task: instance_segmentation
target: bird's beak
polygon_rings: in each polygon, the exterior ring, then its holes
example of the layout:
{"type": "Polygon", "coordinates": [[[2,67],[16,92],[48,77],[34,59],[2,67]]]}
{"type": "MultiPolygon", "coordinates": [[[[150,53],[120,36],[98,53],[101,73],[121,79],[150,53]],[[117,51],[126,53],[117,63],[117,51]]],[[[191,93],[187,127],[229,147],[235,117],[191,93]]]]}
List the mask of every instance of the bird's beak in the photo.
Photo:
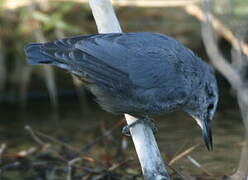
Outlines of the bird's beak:
{"type": "Polygon", "coordinates": [[[201,120],[195,117],[194,117],[198,124],[201,128],[202,132],[202,134],[205,144],[206,145],[208,150],[211,151],[213,150],[213,143],[212,138],[211,123],[210,125],[209,120],[205,119],[207,120],[201,120]]]}
{"type": "Polygon", "coordinates": [[[213,147],[212,134],[210,122],[209,124],[208,121],[205,121],[201,123],[203,124],[202,128],[202,135],[204,139],[204,141],[206,145],[208,150],[211,151],[213,150],[213,147]]]}

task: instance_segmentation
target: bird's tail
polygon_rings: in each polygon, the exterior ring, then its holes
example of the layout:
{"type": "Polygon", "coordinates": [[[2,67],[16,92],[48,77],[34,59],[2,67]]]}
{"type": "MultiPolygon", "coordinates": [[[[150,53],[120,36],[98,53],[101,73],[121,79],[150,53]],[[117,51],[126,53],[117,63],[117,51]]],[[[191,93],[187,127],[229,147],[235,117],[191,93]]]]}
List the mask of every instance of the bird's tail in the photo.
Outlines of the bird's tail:
{"type": "Polygon", "coordinates": [[[43,55],[41,52],[41,47],[44,45],[41,43],[30,43],[32,44],[28,44],[25,48],[25,51],[27,58],[28,63],[34,65],[47,64],[51,64],[54,60],[48,56],[43,55]]]}

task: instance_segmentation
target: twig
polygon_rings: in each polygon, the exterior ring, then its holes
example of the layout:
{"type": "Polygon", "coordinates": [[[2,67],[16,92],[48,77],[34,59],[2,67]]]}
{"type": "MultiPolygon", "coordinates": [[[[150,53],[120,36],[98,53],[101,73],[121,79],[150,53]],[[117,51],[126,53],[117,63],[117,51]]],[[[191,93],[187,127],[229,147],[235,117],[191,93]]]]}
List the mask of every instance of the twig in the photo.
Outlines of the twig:
{"type": "MultiPolygon", "coordinates": [[[[220,51],[214,38],[214,33],[211,27],[212,26],[213,18],[210,9],[211,0],[203,0],[204,17],[207,21],[202,23],[202,31],[203,41],[206,48],[209,56],[214,65],[227,79],[231,85],[235,88],[237,92],[238,102],[245,128],[245,134],[246,142],[243,147],[238,168],[235,174],[228,178],[231,180],[243,180],[247,178],[248,174],[248,168],[247,164],[248,160],[248,117],[248,89],[246,85],[246,79],[243,79],[241,74],[238,71],[234,73],[227,73],[224,71],[234,71],[234,68],[229,64],[227,59],[222,56],[220,51]],[[228,66],[220,66],[225,63],[228,66]],[[232,77],[232,75],[239,76],[237,77],[232,77]]],[[[238,67],[244,68],[248,61],[244,62],[242,58],[242,52],[247,55],[244,50],[244,45],[242,49],[239,45],[242,43],[237,43],[238,45],[236,48],[234,43],[233,46],[238,52],[236,58],[241,58],[236,62],[235,66],[240,66],[238,67]]]]}
{"type": "Polygon", "coordinates": [[[51,136],[45,134],[39,131],[35,130],[35,132],[36,134],[45,138],[51,141],[67,148],[75,152],[80,152],[80,149],[77,148],[63,142],[58,140],[55,138],[51,136]]]}
{"type": "MultiPolygon", "coordinates": [[[[26,125],[25,128],[30,134],[33,139],[40,145],[43,147],[47,144],[40,139],[37,135],[42,136],[48,139],[53,142],[58,144],[69,149],[69,150],[73,150],[72,151],[80,153],[80,150],[75,148],[56,139],[38,131],[34,131],[30,126],[26,125]]],[[[97,161],[93,158],[88,156],[83,156],[81,157],[80,158],[80,159],[95,163],[97,161]]],[[[50,148],[52,152],[54,152],[62,161],[67,162],[68,162],[65,158],[61,156],[58,152],[50,148]]]]}
{"type": "MultiPolygon", "coordinates": [[[[248,110],[247,112],[248,106],[248,87],[244,84],[246,84],[247,79],[243,79],[243,82],[244,86],[240,87],[237,91],[238,103],[240,110],[245,129],[245,139],[243,144],[242,142],[242,148],[239,163],[237,170],[233,175],[229,177],[229,180],[244,180],[242,179],[248,180],[248,132],[248,110]]],[[[245,61],[244,63],[244,58],[248,59],[248,56],[244,57],[244,55],[242,53],[241,49],[239,49],[232,58],[235,59],[236,64],[240,69],[243,68],[247,67],[247,63],[245,61]]],[[[245,32],[242,33],[244,34],[240,34],[240,39],[245,39],[245,35],[248,31],[246,25],[245,27],[245,32]]],[[[234,52],[234,49],[232,49],[232,52],[234,52]]]]}
{"type": "Polygon", "coordinates": [[[238,94],[237,92],[238,99],[238,103],[241,111],[242,119],[244,124],[245,130],[245,139],[241,152],[239,163],[237,170],[232,176],[230,176],[229,180],[243,180],[243,179],[247,180],[248,178],[248,138],[248,110],[247,112],[248,106],[248,91],[247,87],[243,87],[237,90],[238,94]]]}
{"type": "Polygon", "coordinates": [[[67,180],[72,180],[72,176],[71,178],[72,174],[72,168],[73,164],[74,164],[79,161],[80,161],[84,159],[80,157],[76,157],[78,158],[73,159],[68,162],[68,167],[67,180]]]}
{"type": "Polygon", "coordinates": [[[215,67],[216,68],[224,75],[231,84],[233,87],[237,89],[242,83],[242,81],[239,75],[230,64],[223,56],[220,52],[215,38],[214,37],[214,33],[212,29],[212,24],[209,23],[212,22],[212,18],[213,16],[211,14],[207,13],[205,18],[203,18],[207,20],[206,21],[202,21],[202,32],[203,42],[205,46],[208,56],[209,54],[210,60],[215,67]]]}
{"type": "Polygon", "coordinates": [[[6,144],[1,144],[0,149],[0,165],[1,163],[2,155],[4,151],[6,148],[6,144]]]}
{"type": "Polygon", "coordinates": [[[6,144],[1,144],[0,149],[0,158],[6,148],[6,144]]]}
{"type": "Polygon", "coordinates": [[[70,145],[58,140],[57,139],[43,133],[37,130],[33,130],[30,126],[27,125],[26,124],[25,129],[29,131],[31,135],[36,141],[37,142],[41,145],[42,145],[46,144],[37,136],[36,135],[36,134],[45,138],[51,141],[67,148],[75,152],[80,152],[80,149],[74,148],[76,147],[70,146],[70,145]]]}
{"type": "Polygon", "coordinates": [[[205,168],[200,164],[193,158],[191,156],[187,156],[187,159],[194,165],[200,169],[205,173],[210,176],[213,176],[213,174],[211,173],[205,168]]]}
{"type": "MultiPolygon", "coordinates": [[[[30,134],[33,139],[43,148],[45,147],[45,148],[49,147],[50,150],[54,153],[55,153],[56,156],[61,160],[65,162],[66,162],[68,161],[55,150],[51,148],[48,146],[50,144],[47,144],[44,142],[37,136],[36,135],[30,126],[26,125],[25,128],[30,134]]],[[[69,146],[64,146],[67,147],[69,146]]]]}
{"type": "Polygon", "coordinates": [[[186,141],[184,141],[184,143],[180,145],[180,147],[175,151],[171,157],[172,158],[168,161],[170,162],[173,158],[179,154],[181,153],[179,152],[181,152],[185,149],[185,145],[186,146],[188,142],[186,141]]]}
{"type": "Polygon", "coordinates": [[[37,148],[36,147],[32,147],[26,150],[23,150],[17,153],[17,156],[20,157],[25,157],[35,152],[36,152],[37,148]]]}
{"type": "Polygon", "coordinates": [[[40,145],[43,146],[45,143],[37,136],[35,134],[31,127],[28,125],[27,124],[24,128],[26,129],[24,130],[27,130],[30,134],[33,139],[40,145]]]}
{"type": "Polygon", "coordinates": [[[121,166],[122,166],[128,162],[131,161],[135,160],[133,158],[129,158],[124,161],[120,163],[114,164],[110,167],[109,166],[108,171],[113,171],[121,166]]]}
{"type": "Polygon", "coordinates": [[[93,141],[88,143],[89,144],[84,145],[84,147],[82,151],[84,151],[88,149],[92,146],[96,144],[104,138],[108,136],[113,133],[114,130],[119,127],[123,124],[123,120],[118,121],[111,129],[110,129],[106,131],[101,135],[95,138],[94,139],[93,141]]]}
{"type": "MultiPolygon", "coordinates": [[[[211,20],[211,23],[214,29],[218,34],[222,36],[228,41],[229,41],[236,50],[239,50],[240,43],[239,41],[234,35],[231,30],[230,30],[219,20],[211,14],[208,15],[211,20]]],[[[185,11],[189,14],[195,17],[201,21],[206,22],[207,20],[202,9],[197,6],[193,4],[192,4],[184,7],[185,11]]],[[[242,42],[241,47],[242,52],[248,56],[248,44],[243,43],[242,42]]]]}
{"type": "Polygon", "coordinates": [[[198,147],[199,147],[199,144],[198,144],[196,145],[195,145],[187,149],[173,158],[172,159],[169,163],[170,166],[183,157],[184,157],[190,153],[198,147]]]}

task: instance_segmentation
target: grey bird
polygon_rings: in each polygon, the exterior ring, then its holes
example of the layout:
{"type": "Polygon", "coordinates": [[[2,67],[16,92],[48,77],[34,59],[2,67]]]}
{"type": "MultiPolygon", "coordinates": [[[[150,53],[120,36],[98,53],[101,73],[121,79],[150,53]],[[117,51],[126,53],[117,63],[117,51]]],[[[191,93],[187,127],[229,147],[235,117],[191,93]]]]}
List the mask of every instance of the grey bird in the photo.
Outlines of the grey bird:
{"type": "Polygon", "coordinates": [[[81,79],[84,84],[95,96],[97,101],[103,109],[109,112],[119,114],[129,114],[134,116],[145,122],[150,117],[168,112],[177,111],[184,111],[194,118],[202,130],[202,134],[208,149],[212,149],[211,121],[216,110],[218,99],[218,90],[216,81],[213,70],[208,64],[203,61],[190,50],[173,38],[157,33],[141,32],[135,33],[121,33],[99,34],[79,36],[45,43],[31,43],[25,47],[28,63],[35,65],[46,64],[53,65],[66,70],[70,72],[81,79]]]}

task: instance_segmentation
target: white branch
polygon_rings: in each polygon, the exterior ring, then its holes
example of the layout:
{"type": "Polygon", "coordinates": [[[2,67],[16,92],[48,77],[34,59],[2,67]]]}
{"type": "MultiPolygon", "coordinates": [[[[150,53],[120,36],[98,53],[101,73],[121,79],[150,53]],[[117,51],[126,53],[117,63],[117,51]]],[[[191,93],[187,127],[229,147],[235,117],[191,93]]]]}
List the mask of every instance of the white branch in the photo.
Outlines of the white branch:
{"type": "MultiPolygon", "coordinates": [[[[151,128],[144,124],[139,123],[130,129],[132,137],[138,157],[141,165],[143,174],[146,180],[156,180],[169,179],[169,177],[164,165],[160,152],[153,133],[151,129],[151,128]]],[[[128,124],[131,124],[137,120],[136,118],[125,113],[125,117],[128,124]]]]}
{"type": "MultiPolygon", "coordinates": [[[[212,14],[209,14],[208,12],[208,17],[211,23],[213,30],[215,30],[217,34],[218,34],[223,37],[230,43],[231,43],[233,47],[237,50],[241,50],[244,54],[248,56],[248,44],[240,41],[239,39],[235,37],[234,33],[228,28],[217,18],[212,14]]],[[[184,7],[185,11],[189,14],[195,17],[203,23],[207,23],[207,18],[204,12],[201,8],[194,4],[192,4],[184,7]]]]}
{"type": "MultiPolygon", "coordinates": [[[[144,124],[139,123],[130,129],[132,137],[136,150],[142,169],[142,171],[146,180],[156,180],[169,179],[169,177],[160,154],[156,141],[151,128],[144,124]]],[[[113,32],[117,33],[122,32],[118,21],[116,17],[110,0],[89,0],[90,6],[92,10],[97,26],[99,33],[108,33],[113,32]]],[[[125,114],[125,117],[128,124],[131,124],[137,120],[135,117],[125,114]]]]}
{"type": "Polygon", "coordinates": [[[93,15],[97,25],[98,31],[100,33],[113,33],[113,32],[117,33],[122,31],[119,23],[113,9],[111,2],[108,0],[89,0],[89,3],[92,10],[93,15]]]}

